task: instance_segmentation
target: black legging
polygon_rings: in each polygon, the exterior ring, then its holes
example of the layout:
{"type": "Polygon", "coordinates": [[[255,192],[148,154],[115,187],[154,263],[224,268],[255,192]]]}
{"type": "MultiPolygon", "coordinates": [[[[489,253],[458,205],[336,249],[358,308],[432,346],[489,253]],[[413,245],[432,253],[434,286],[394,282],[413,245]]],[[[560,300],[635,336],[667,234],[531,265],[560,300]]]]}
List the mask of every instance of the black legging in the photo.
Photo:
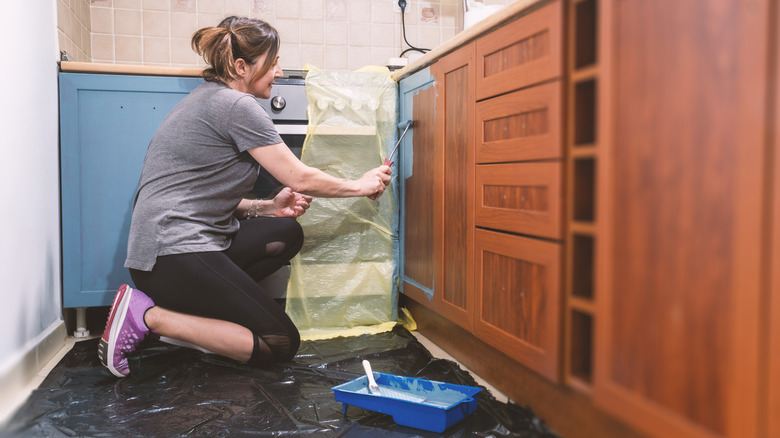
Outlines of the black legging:
{"type": "Polygon", "coordinates": [[[137,288],[152,298],[156,305],[173,311],[232,322],[248,328],[254,335],[254,349],[249,363],[258,365],[270,361],[288,361],[293,358],[300,344],[299,332],[285,312],[257,282],[274,272],[287,263],[301,249],[303,242],[303,230],[296,220],[289,218],[256,218],[243,221],[229,248],[220,252],[203,252],[168,255],[158,257],[153,270],[148,272],[130,269],[131,277],[137,288]]]}

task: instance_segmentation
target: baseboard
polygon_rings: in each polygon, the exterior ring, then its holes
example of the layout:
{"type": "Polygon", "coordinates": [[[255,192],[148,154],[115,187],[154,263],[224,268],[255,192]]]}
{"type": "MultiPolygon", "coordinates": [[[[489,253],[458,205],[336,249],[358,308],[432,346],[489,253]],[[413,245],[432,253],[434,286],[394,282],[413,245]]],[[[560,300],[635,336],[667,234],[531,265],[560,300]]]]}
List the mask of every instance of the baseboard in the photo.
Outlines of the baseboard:
{"type": "Polygon", "coordinates": [[[9,363],[5,364],[5,369],[0,371],[0,388],[2,388],[2,397],[0,397],[0,425],[4,424],[8,419],[28,397],[30,392],[36,387],[45,375],[40,374],[49,363],[66,345],[67,334],[64,321],[58,319],[48,327],[35,339],[29,343],[26,349],[9,363]]]}

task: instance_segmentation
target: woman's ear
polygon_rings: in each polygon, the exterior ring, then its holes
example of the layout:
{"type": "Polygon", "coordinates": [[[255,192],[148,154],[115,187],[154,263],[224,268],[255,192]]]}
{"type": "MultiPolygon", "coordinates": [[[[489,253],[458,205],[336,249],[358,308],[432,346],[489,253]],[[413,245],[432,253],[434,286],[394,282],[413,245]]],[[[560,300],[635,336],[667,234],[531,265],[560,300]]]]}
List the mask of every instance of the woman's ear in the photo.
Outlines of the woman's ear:
{"type": "Polygon", "coordinates": [[[243,77],[244,76],[248,73],[248,65],[244,59],[243,58],[239,58],[235,60],[235,69],[237,76],[243,77]]]}

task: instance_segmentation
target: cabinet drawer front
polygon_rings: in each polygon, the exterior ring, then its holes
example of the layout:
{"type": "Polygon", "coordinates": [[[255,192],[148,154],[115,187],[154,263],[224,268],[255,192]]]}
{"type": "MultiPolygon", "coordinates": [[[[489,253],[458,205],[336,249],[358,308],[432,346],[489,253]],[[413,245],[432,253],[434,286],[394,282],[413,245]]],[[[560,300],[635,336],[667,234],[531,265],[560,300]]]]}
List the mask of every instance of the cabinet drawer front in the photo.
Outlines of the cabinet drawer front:
{"type": "Polygon", "coordinates": [[[476,225],[506,231],[552,238],[562,237],[561,224],[561,195],[560,191],[561,171],[561,163],[524,163],[485,165],[476,166],[476,225]]]}
{"type": "Polygon", "coordinates": [[[561,134],[561,87],[560,82],[556,81],[476,103],[476,133],[477,163],[491,163],[521,161],[562,157],[561,134]]]}
{"type": "Polygon", "coordinates": [[[477,40],[477,66],[476,95],[478,100],[504,93],[561,76],[562,66],[562,17],[560,1],[556,1],[513,22],[477,40]]]}
{"type": "Polygon", "coordinates": [[[476,292],[474,331],[478,337],[516,360],[553,380],[558,380],[558,342],[560,318],[559,314],[561,245],[534,239],[483,230],[476,230],[475,288],[476,292]]]}

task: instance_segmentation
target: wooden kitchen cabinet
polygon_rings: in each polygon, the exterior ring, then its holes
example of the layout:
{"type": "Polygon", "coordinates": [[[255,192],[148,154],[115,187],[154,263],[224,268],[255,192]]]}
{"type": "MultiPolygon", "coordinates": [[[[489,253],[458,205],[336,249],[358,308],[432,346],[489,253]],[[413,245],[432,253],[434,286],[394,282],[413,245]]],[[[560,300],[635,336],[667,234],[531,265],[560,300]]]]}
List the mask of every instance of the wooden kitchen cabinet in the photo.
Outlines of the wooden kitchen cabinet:
{"type": "Polygon", "coordinates": [[[523,364],[553,380],[559,379],[560,274],[562,255],[561,189],[562,169],[561,60],[553,61],[561,49],[538,41],[559,41],[562,16],[559,2],[553,2],[505,27],[465,45],[445,55],[430,66],[434,93],[422,92],[416,84],[425,69],[401,81],[401,108],[413,107],[415,131],[412,142],[401,151],[414,162],[403,166],[409,177],[403,176],[406,234],[402,237],[405,255],[403,293],[523,364]],[[477,58],[484,61],[500,87],[491,89],[505,94],[478,101],[477,58]],[[417,208],[414,199],[429,199],[433,214],[423,218],[409,208],[417,208]],[[424,171],[431,187],[418,185],[417,174],[424,171]],[[433,252],[426,252],[432,236],[433,252]],[[432,281],[429,260],[434,260],[432,281]],[[529,74],[542,73],[529,82],[529,74]],[[533,57],[525,56],[533,48],[533,57]],[[423,134],[416,130],[425,127],[423,134]]]}
{"type": "MultiPolygon", "coordinates": [[[[780,116],[780,87],[776,84],[780,69],[780,9],[771,1],[693,0],[688,2],[625,0],[569,0],[531,3],[518,17],[475,38],[474,261],[462,267],[473,270],[473,301],[465,301],[475,321],[468,330],[441,311],[417,324],[474,371],[488,376],[512,398],[530,406],[565,436],[738,437],[780,436],[780,326],[780,116]],[[533,146],[517,133],[539,125],[539,107],[560,115],[559,122],[550,125],[550,137],[533,146]],[[550,211],[552,233],[527,217],[556,202],[557,212],[550,211]],[[446,330],[473,337],[453,341],[446,330]],[[558,192],[558,198],[539,195],[558,192]]],[[[437,102],[436,118],[446,116],[443,107],[437,102]]]]}
{"type": "Polygon", "coordinates": [[[434,142],[437,153],[434,173],[440,177],[434,196],[442,201],[435,204],[434,221],[441,229],[435,234],[434,247],[441,252],[436,269],[438,286],[434,295],[434,305],[438,312],[467,329],[471,329],[473,306],[473,266],[474,212],[473,206],[474,194],[474,105],[463,103],[474,102],[474,44],[469,44],[437,61],[431,69],[435,79],[437,96],[436,105],[436,132],[434,142]]]}
{"type": "Polygon", "coordinates": [[[521,17],[477,39],[476,78],[476,97],[480,100],[539,83],[558,77],[562,70],[562,7],[563,1],[553,1],[528,14],[521,17]]]}
{"type": "Polygon", "coordinates": [[[469,44],[439,60],[428,69],[422,70],[399,82],[401,119],[413,121],[412,135],[402,142],[400,161],[402,186],[401,201],[404,210],[401,241],[403,256],[401,289],[405,294],[470,330],[472,322],[473,242],[474,144],[473,127],[474,107],[463,102],[474,101],[473,44],[469,44]]]}
{"type": "Polygon", "coordinates": [[[771,228],[771,178],[777,178],[776,145],[767,143],[767,132],[776,132],[776,102],[769,106],[770,91],[777,89],[777,54],[768,50],[777,45],[776,16],[769,18],[770,1],[600,1],[598,5],[599,36],[596,85],[595,156],[595,343],[593,395],[598,405],[654,437],[737,437],[776,436],[765,429],[766,415],[776,419],[777,412],[767,408],[767,299],[777,299],[777,283],[772,283],[768,236],[777,232],[777,217],[771,228]]]}
{"type": "Polygon", "coordinates": [[[558,380],[560,288],[561,245],[541,240],[485,230],[477,229],[475,242],[475,315],[474,332],[476,336],[528,367],[553,380],[558,380]]]}
{"type": "Polygon", "coordinates": [[[561,225],[561,192],[562,164],[558,162],[532,162],[528,163],[493,164],[476,166],[476,226],[535,236],[557,239],[562,238],[561,225]]]}

